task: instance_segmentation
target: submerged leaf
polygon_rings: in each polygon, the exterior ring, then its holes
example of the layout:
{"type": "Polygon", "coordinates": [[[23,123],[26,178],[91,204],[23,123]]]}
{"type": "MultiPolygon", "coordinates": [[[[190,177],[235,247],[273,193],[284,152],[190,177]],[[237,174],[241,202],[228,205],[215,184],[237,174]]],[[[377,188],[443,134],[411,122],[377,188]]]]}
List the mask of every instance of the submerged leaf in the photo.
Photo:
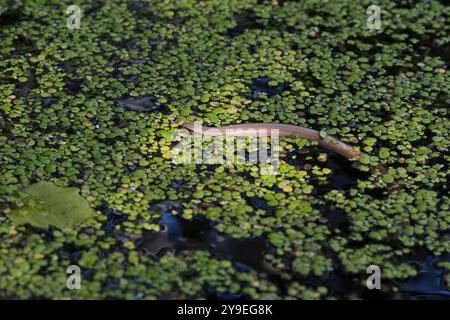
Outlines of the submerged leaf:
{"type": "Polygon", "coordinates": [[[39,182],[30,186],[22,190],[30,196],[27,203],[24,207],[16,208],[12,209],[8,214],[9,218],[14,222],[18,224],[24,224],[28,223],[37,227],[46,228],[49,226],[55,226],[59,228],[63,228],[72,226],[76,223],[84,220],[91,216],[93,212],[89,205],[88,201],[80,196],[77,188],[69,187],[71,188],[59,187],[49,182],[39,182]]]}

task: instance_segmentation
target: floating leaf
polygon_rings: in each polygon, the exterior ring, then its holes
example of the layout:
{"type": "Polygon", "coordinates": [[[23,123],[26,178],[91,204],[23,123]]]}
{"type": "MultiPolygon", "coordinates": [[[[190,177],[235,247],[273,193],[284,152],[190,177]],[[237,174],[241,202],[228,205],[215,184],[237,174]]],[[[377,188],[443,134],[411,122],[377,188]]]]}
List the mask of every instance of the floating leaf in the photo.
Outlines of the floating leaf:
{"type": "Polygon", "coordinates": [[[59,187],[49,182],[39,182],[28,187],[23,191],[30,196],[27,200],[26,206],[12,209],[8,214],[9,218],[14,222],[18,224],[24,224],[28,223],[37,227],[46,228],[49,226],[55,226],[59,228],[71,227],[76,223],[87,219],[93,212],[89,205],[88,201],[80,196],[77,188],[69,187],[71,188],[59,187]]]}

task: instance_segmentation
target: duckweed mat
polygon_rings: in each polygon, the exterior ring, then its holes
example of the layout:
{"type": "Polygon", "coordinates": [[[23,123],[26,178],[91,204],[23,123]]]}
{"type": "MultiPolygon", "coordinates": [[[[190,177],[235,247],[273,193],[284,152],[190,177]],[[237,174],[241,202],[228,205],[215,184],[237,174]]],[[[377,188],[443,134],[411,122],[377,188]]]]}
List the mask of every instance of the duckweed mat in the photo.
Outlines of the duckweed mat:
{"type": "Polygon", "coordinates": [[[234,0],[84,1],[0,0],[0,297],[4,299],[280,299],[449,298],[450,240],[449,175],[450,9],[443,1],[376,1],[381,11],[381,29],[368,28],[370,1],[333,0],[279,1],[234,0]],[[302,139],[281,137],[279,174],[261,176],[258,164],[175,164],[170,160],[171,137],[182,121],[201,121],[209,127],[253,122],[286,123],[320,130],[323,135],[332,135],[365,153],[358,161],[350,161],[302,139]],[[381,271],[381,290],[367,289],[368,266],[377,264],[381,271]],[[81,281],[79,289],[68,286],[71,274],[69,266],[79,266],[81,281]],[[80,29],[67,27],[74,22],[72,4],[81,8],[80,29]],[[82,220],[73,226],[73,206],[86,209],[86,201],[92,213],[75,211],[82,220]],[[64,200],[36,188],[44,185],[65,195],[64,200]]]}

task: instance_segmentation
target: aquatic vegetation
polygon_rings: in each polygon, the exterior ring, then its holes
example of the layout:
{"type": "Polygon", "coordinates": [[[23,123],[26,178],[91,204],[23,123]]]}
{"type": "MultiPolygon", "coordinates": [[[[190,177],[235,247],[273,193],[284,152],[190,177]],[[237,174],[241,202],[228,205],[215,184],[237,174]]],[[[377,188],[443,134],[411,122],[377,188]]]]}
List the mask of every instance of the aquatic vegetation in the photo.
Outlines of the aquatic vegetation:
{"type": "Polygon", "coordinates": [[[71,227],[75,224],[87,219],[92,215],[92,210],[86,200],[79,196],[79,191],[75,188],[66,188],[58,187],[49,182],[40,182],[27,187],[23,191],[26,195],[25,202],[22,206],[14,208],[9,208],[6,212],[9,218],[15,223],[20,224],[24,224],[28,223],[36,227],[45,228],[49,226],[55,226],[59,228],[71,227]]]}
{"type": "MultiPolygon", "coordinates": [[[[449,234],[450,221],[449,172],[450,121],[448,115],[450,84],[449,62],[450,12],[442,1],[377,1],[382,10],[382,29],[370,31],[366,26],[366,1],[265,1],[247,0],[167,1],[145,0],[77,1],[83,12],[80,29],[67,30],[65,10],[73,1],[0,1],[0,275],[0,298],[73,298],[173,299],[186,298],[325,299],[365,297],[368,264],[381,266],[383,283],[380,295],[388,298],[410,295],[400,284],[428,272],[420,262],[431,256],[439,260],[439,276],[448,288],[449,234]],[[299,137],[280,137],[279,175],[260,175],[259,164],[175,164],[170,161],[171,136],[184,122],[203,121],[206,126],[217,127],[246,123],[282,123],[320,130],[320,138],[332,136],[362,152],[359,161],[350,161],[299,137]],[[75,228],[66,228],[59,218],[42,230],[48,219],[18,225],[7,209],[27,204],[24,192],[31,186],[42,186],[48,180],[57,185],[55,193],[72,187],[69,198],[85,199],[83,206],[93,209],[92,215],[75,228]],[[216,238],[210,242],[201,235],[164,251],[165,242],[151,243],[152,239],[174,235],[167,231],[167,215],[195,223],[201,221],[216,238]],[[257,254],[276,274],[252,267],[223,246],[254,240],[264,242],[257,254]],[[74,263],[82,267],[82,290],[67,290],[65,269],[74,263]]],[[[424,294],[445,289],[434,287],[420,287],[424,294]]]]}

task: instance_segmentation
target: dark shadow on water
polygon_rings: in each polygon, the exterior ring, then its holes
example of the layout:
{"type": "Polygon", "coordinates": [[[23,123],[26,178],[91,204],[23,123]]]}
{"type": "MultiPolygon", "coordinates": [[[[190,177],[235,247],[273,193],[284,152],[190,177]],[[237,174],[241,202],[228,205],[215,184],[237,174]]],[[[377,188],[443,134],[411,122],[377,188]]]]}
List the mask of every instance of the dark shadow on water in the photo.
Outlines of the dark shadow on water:
{"type": "Polygon", "coordinates": [[[165,106],[157,101],[157,99],[153,97],[137,97],[135,98],[127,98],[119,101],[119,106],[120,106],[128,110],[139,111],[145,111],[160,112],[167,115],[171,111],[165,106]]]}
{"type": "Polygon", "coordinates": [[[273,96],[281,93],[288,88],[288,85],[284,83],[278,84],[274,86],[269,85],[270,80],[268,78],[264,77],[260,77],[260,78],[255,79],[249,86],[253,96],[257,96],[255,95],[259,93],[265,94],[268,96],[273,96]]]}
{"type": "Polygon", "coordinates": [[[0,16],[0,26],[8,26],[13,25],[26,18],[20,11],[14,11],[11,10],[3,12],[0,16]]]}
{"type": "MultiPolygon", "coordinates": [[[[244,239],[236,239],[221,235],[215,231],[213,222],[204,217],[198,216],[190,220],[168,213],[162,208],[165,213],[161,215],[162,230],[158,232],[151,232],[139,240],[138,247],[141,253],[157,259],[168,254],[177,255],[183,252],[199,250],[208,251],[214,258],[230,260],[239,272],[259,272],[278,288],[280,294],[285,295],[291,281],[297,281],[309,285],[322,285],[327,287],[333,296],[343,297],[352,292],[367,300],[404,299],[450,299],[450,291],[444,286],[445,269],[435,265],[441,261],[448,261],[450,257],[433,258],[428,251],[414,249],[412,254],[398,262],[401,263],[409,263],[417,265],[418,275],[401,282],[382,280],[382,286],[384,281],[398,288],[399,292],[393,292],[381,290],[370,290],[364,287],[356,277],[343,271],[339,268],[328,274],[320,277],[299,278],[293,271],[290,277],[284,278],[285,273],[272,267],[264,258],[265,253],[269,251],[269,245],[263,237],[252,237],[244,239]]],[[[220,293],[212,288],[205,287],[207,299],[230,300],[246,299],[245,294],[224,292],[220,293]]],[[[326,216],[330,226],[342,229],[348,227],[347,217],[341,211],[330,211],[326,216]]]]}
{"type": "Polygon", "coordinates": [[[81,79],[65,79],[65,82],[66,92],[71,95],[75,95],[79,93],[82,89],[83,84],[84,86],[85,80],[81,79]]]}
{"type": "Polygon", "coordinates": [[[308,147],[300,151],[296,150],[288,152],[283,159],[285,161],[289,164],[295,166],[299,170],[304,170],[308,172],[315,166],[318,166],[322,168],[327,168],[332,171],[327,177],[326,181],[314,181],[314,193],[319,195],[324,194],[332,190],[348,190],[353,187],[357,187],[358,180],[367,180],[371,173],[362,171],[357,168],[357,163],[349,160],[335,153],[313,147],[308,147]],[[317,159],[319,153],[327,153],[327,160],[324,162],[318,162],[317,159]]]}
{"type": "Polygon", "coordinates": [[[347,190],[352,187],[356,186],[359,179],[363,180],[367,179],[370,174],[366,172],[359,170],[354,166],[357,164],[346,159],[341,156],[335,154],[329,153],[328,155],[328,159],[324,165],[326,167],[332,170],[332,173],[329,178],[327,183],[323,185],[319,185],[317,188],[319,193],[324,192],[331,190],[347,190]]]}
{"type": "Polygon", "coordinates": [[[250,9],[234,14],[234,19],[237,26],[227,29],[224,35],[231,38],[238,36],[244,33],[246,30],[263,29],[265,28],[264,24],[256,22],[258,18],[253,10],[250,9]]]}
{"type": "Polygon", "coordinates": [[[269,205],[267,201],[267,200],[255,196],[251,197],[247,197],[246,195],[245,199],[246,199],[248,204],[255,210],[261,209],[259,210],[265,210],[267,214],[275,214],[276,208],[269,205]]]}
{"type": "Polygon", "coordinates": [[[444,287],[444,278],[446,274],[446,269],[436,265],[440,262],[450,260],[450,256],[442,258],[436,258],[428,255],[425,259],[413,259],[407,262],[418,266],[418,274],[414,277],[408,279],[404,281],[395,283],[403,294],[410,298],[425,299],[423,298],[432,299],[450,299],[450,290],[444,287]]]}
{"type": "Polygon", "coordinates": [[[197,217],[191,220],[184,219],[169,213],[164,213],[161,218],[164,229],[157,233],[152,233],[144,237],[139,247],[144,254],[156,257],[160,257],[168,253],[177,254],[183,251],[200,250],[206,250],[219,258],[231,260],[239,271],[249,271],[254,270],[271,274],[276,274],[278,271],[271,267],[263,258],[268,246],[266,240],[260,237],[252,237],[244,239],[237,239],[220,235],[214,230],[212,223],[205,218],[197,217]]]}
{"type": "Polygon", "coordinates": [[[350,231],[350,227],[351,223],[345,211],[344,211],[333,206],[324,206],[321,209],[322,215],[327,219],[327,223],[328,227],[332,230],[339,229],[342,234],[347,235],[350,231]]]}

